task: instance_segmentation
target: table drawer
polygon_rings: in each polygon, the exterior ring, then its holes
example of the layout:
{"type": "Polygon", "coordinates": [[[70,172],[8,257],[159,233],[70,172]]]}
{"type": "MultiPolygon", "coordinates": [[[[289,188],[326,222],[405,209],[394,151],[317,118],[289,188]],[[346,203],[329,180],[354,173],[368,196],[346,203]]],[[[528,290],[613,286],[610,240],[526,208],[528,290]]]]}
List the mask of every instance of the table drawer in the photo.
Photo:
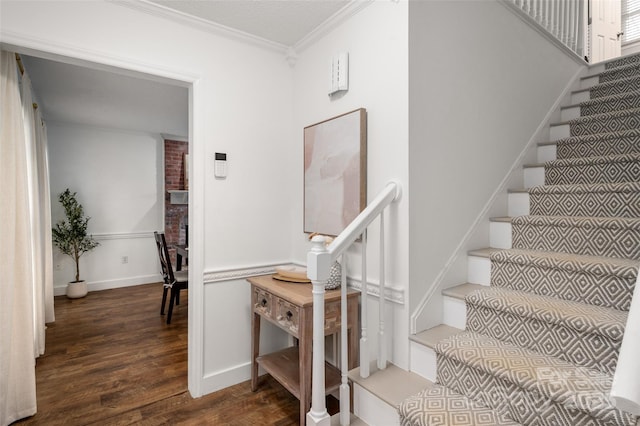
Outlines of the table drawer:
{"type": "Polygon", "coordinates": [[[276,319],[279,324],[286,329],[288,329],[292,334],[298,335],[299,329],[299,307],[287,301],[282,299],[276,298],[276,319]]]}
{"type": "Polygon", "coordinates": [[[253,306],[254,312],[266,317],[272,317],[273,296],[268,292],[254,286],[253,297],[253,306]]]}

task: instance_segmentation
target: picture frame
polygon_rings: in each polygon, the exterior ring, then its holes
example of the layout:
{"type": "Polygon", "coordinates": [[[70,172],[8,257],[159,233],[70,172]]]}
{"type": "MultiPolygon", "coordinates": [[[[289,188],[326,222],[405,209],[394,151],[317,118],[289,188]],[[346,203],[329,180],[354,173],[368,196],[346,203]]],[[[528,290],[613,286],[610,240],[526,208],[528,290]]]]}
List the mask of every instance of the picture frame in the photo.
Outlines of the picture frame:
{"type": "Polygon", "coordinates": [[[367,182],[367,114],[365,108],[360,108],[305,127],[304,131],[304,233],[317,233],[329,236],[337,236],[366,206],[367,182]]]}

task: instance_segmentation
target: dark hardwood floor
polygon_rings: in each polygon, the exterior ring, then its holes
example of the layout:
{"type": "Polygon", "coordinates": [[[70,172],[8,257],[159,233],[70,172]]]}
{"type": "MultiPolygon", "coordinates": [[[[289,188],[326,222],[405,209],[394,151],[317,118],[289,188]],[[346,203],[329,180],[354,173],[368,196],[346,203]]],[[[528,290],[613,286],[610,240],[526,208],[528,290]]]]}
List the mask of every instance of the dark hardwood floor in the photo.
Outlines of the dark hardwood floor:
{"type": "Polygon", "coordinates": [[[36,372],[38,412],[35,416],[17,422],[22,425],[126,425],[131,424],[154,425],[174,424],[195,425],[298,425],[298,400],[271,377],[263,377],[258,392],[252,393],[248,381],[197,399],[191,398],[187,390],[187,291],[181,293],[181,304],[174,310],[172,324],[166,325],[164,316],[159,315],[162,288],[161,284],[144,285],[89,293],[85,298],[72,300],[62,296],[55,299],[56,321],[48,326],[46,337],[46,353],[37,360],[36,372]]]}

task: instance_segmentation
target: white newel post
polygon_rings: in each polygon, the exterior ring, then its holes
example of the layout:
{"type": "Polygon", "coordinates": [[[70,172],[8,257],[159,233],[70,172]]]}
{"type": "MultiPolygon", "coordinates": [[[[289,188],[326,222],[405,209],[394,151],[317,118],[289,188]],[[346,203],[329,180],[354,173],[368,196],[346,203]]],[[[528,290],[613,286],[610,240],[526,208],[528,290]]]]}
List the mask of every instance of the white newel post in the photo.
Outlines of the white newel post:
{"type": "Polygon", "coordinates": [[[319,235],[312,238],[312,247],[307,256],[307,276],[312,281],[313,289],[313,339],[312,362],[312,403],[311,408],[307,415],[307,425],[313,425],[330,426],[330,417],[326,409],[325,396],[324,321],[324,300],[325,286],[330,275],[331,257],[325,246],[325,237],[319,235]]]}

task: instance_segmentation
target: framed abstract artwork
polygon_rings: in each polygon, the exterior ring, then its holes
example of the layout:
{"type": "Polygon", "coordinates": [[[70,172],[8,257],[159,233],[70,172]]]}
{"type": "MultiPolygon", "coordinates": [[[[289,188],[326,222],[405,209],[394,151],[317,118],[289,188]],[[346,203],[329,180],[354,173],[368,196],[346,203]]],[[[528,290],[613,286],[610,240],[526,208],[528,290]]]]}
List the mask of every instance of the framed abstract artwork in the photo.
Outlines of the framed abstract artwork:
{"type": "Polygon", "coordinates": [[[304,232],[333,236],[337,236],[366,206],[367,159],[367,117],[365,108],[361,108],[304,128],[304,232]]]}

